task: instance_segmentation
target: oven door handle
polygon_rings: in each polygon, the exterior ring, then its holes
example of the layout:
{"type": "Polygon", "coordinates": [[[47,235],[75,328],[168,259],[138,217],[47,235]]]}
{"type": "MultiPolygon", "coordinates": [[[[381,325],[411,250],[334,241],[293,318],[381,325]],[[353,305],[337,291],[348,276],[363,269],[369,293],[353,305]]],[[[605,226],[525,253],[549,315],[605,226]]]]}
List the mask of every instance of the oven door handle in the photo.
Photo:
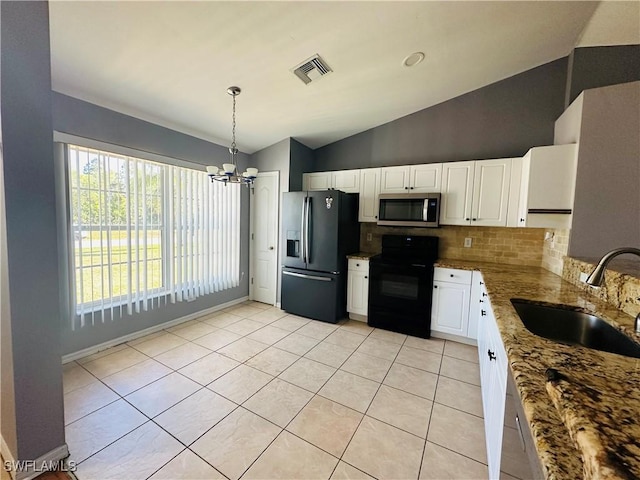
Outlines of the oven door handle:
{"type": "Polygon", "coordinates": [[[412,264],[410,265],[414,267],[427,268],[427,265],[423,264],[412,264]]]}

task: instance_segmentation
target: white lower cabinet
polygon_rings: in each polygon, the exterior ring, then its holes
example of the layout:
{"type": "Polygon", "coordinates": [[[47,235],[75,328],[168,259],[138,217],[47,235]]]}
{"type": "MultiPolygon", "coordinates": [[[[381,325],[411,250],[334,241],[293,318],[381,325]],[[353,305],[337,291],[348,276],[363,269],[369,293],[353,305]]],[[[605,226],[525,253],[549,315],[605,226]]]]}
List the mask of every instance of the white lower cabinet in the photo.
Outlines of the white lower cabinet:
{"type": "Polygon", "coordinates": [[[434,275],[431,328],[432,331],[445,333],[467,337],[471,286],[471,271],[449,269],[436,267],[434,275]]]}
{"type": "Polygon", "coordinates": [[[349,317],[358,320],[364,320],[368,312],[369,264],[369,260],[353,259],[348,259],[348,266],[347,291],[347,310],[349,317]]]}
{"type": "Polygon", "coordinates": [[[478,320],[480,306],[482,279],[481,272],[437,267],[434,270],[434,280],[432,304],[431,331],[438,333],[442,333],[473,340],[477,340],[478,320]]]}
{"type": "Polygon", "coordinates": [[[500,472],[505,406],[508,366],[506,354],[488,297],[484,297],[479,318],[478,333],[478,350],[481,379],[481,386],[489,478],[492,480],[500,478],[500,472]]]}

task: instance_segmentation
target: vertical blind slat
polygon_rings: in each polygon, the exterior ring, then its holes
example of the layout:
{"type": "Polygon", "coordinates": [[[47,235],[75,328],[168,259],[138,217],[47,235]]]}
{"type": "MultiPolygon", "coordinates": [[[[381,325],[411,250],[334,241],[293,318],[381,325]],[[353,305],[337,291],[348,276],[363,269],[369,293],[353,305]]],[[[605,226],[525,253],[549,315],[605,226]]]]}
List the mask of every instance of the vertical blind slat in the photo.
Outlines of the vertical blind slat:
{"type": "Polygon", "coordinates": [[[69,145],[67,159],[69,174],[70,201],[73,211],[69,247],[72,251],[73,271],[70,275],[79,327],[87,327],[87,315],[91,316],[91,326],[99,319],[105,322],[107,312],[111,319],[165,305],[169,302],[184,301],[236,286],[239,282],[240,186],[210,182],[205,172],[157,163],[77,146],[69,145]]]}

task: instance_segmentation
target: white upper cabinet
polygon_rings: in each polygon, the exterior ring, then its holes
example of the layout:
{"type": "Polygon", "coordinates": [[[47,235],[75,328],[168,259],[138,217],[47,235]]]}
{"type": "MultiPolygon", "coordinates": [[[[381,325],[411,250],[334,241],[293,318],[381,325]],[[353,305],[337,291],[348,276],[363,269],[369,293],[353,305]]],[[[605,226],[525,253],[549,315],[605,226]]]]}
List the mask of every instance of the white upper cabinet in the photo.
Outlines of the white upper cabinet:
{"type": "Polygon", "coordinates": [[[380,194],[407,193],[423,193],[440,192],[442,164],[425,164],[419,165],[381,168],[380,194]]]}
{"type": "Polygon", "coordinates": [[[303,191],[316,191],[332,189],[340,190],[349,193],[359,193],[360,170],[356,169],[352,170],[334,171],[307,173],[303,174],[303,191]]]}
{"type": "Polygon", "coordinates": [[[439,164],[431,164],[415,165],[411,167],[410,176],[410,185],[409,185],[411,193],[439,193],[441,190],[442,164],[438,163],[439,164]]]}
{"type": "Polygon", "coordinates": [[[459,225],[498,226],[506,226],[507,220],[507,210],[509,203],[509,191],[511,176],[511,159],[456,162],[443,164],[442,177],[442,203],[440,219],[440,224],[459,225]]]}
{"type": "Polygon", "coordinates": [[[507,211],[509,200],[509,193],[512,159],[498,159],[494,160],[477,161],[475,165],[473,195],[471,217],[472,225],[483,226],[506,226],[507,220],[507,211]]]}
{"type": "Polygon", "coordinates": [[[332,171],[332,177],[331,188],[348,193],[359,193],[360,177],[360,170],[356,170],[332,171]]]}
{"type": "Polygon", "coordinates": [[[372,168],[370,169],[364,169],[360,170],[359,222],[377,222],[379,206],[380,176],[380,168],[372,168]]]}
{"type": "Polygon", "coordinates": [[[400,167],[387,167],[381,168],[380,187],[380,194],[397,193],[408,193],[409,189],[410,167],[408,166],[402,166],[400,167]]]}
{"type": "Polygon", "coordinates": [[[473,182],[476,162],[472,161],[459,162],[445,163],[442,168],[442,195],[440,215],[440,223],[446,225],[469,225],[471,221],[471,211],[473,191],[473,182]]]}
{"type": "Polygon", "coordinates": [[[303,191],[310,191],[327,190],[331,188],[332,176],[332,172],[317,172],[313,173],[307,173],[303,174],[303,191]]]}
{"type": "Polygon", "coordinates": [[[569,228],[571,224],[571,212],[573,208],[577,166],[577,144],[567,144],[532,148],[523,158],[521,162],[521,174],[519,186],[518,205],[518,214],[516,219],[511,216],[508,226],[546,228],[569,228]]]}

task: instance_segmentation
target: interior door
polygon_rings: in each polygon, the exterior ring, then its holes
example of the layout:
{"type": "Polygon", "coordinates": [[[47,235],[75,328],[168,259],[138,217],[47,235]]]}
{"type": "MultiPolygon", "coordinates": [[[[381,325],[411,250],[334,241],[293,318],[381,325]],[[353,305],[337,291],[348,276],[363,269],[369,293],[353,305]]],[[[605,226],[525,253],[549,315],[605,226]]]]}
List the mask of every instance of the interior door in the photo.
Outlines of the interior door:
{"type": "Polygon", "coordinates": [[[279,172],[260,172],[254,183],[251,198],[251,264],[250,287],[252,300],[274,305],[276,301],[278,270],[278,224],[279,202],[279,172]]]}

